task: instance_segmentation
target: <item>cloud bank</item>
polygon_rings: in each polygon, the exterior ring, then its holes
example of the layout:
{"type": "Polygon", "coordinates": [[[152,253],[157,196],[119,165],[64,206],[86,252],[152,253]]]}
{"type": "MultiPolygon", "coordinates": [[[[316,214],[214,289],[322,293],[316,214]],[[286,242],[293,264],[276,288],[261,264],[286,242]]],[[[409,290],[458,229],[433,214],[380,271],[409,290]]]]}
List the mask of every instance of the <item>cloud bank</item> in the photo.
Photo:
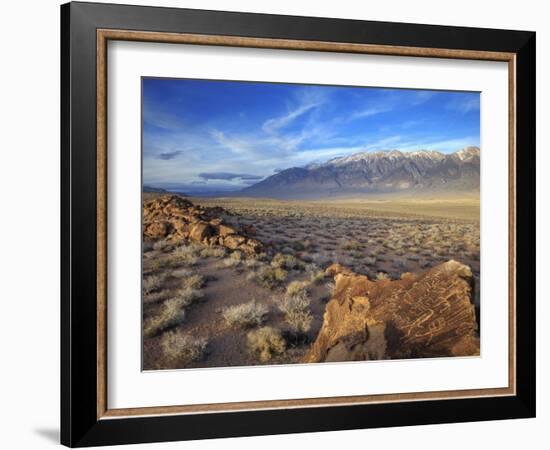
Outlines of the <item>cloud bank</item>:
{"type": "Polygon", "coordinates": [[[479,145],[479,93],[412,90],[399,89],[296,85],[288,84],[197,80],[149,79],[143,81],[143,179],[146,184],[157,186],[200,186],[206,189],[238,190],[284,169],[316,163],[357,152],[396,149],[405,151],[423,149],[451,152],[468,145],[479,145]]]}

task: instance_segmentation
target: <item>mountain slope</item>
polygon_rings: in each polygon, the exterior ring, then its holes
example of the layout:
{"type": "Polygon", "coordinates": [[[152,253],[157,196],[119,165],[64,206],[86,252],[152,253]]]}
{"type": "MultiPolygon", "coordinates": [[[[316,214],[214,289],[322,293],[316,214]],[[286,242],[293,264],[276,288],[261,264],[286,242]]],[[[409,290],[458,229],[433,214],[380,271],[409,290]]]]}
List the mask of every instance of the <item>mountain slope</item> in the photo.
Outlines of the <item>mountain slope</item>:
{"type": "Polygon", "coordinates": [[[435,151],[422,150],[413,152],[389,151],[357,153],[349,156],[332,159],[322,164],[315,164],[302,168],[292,168],[284,170],[242,190],[240,194],[248,196],[282,198],[306,198],[373,193],[388,193],[410,191],[425,191],[429,192],[446,191],[479,191],[480,151],[478,147],[467,147],[451,154],[445,154],[435,151]]]}

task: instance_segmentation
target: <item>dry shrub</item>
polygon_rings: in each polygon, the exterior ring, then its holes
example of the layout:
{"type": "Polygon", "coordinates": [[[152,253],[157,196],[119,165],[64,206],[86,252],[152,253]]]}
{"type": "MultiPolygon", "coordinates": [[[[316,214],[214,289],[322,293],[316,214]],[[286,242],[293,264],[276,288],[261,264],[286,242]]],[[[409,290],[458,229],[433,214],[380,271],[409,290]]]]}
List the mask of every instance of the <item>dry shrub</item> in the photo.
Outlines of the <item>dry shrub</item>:
{"type": "Polygon", "coordinates": [[[149,294],[160,289],[162,286],[167,276],[163,274],[159,274],[157,275],[151,275],[147,277],[143,280],[142,286],[144,294],[149,294]]]}
{"type": "Polygon", "coordinates": [[[203,297],[203,293],[197,289],[186,288],[179,290],[177,296],[176,296],[164,302],[160,308],[160,311],[145,321],[144,328],[144,334],[147,336],[154,336],[168,328],[175,326],[183,322],[185,316],[185,312],[184,308],[190,305],[195,301],[203,297]]]}
{"type": "Polygon", "coordinates": [[[390,280],[390,278],[387,273],[382,272],[378,272],[377,276],[376,274],[376,279],[379,281],[390,280]]]}
{"type": "Polygon", "coordinates": [[[199,255],[204,258],[211,257],[218,258],[222,258],[226,255],[226,251],[225,248],[221,247],[206,247],[201,250],[200,249],[199,255]]]}
{"type": "Polygon", "coordinates": [[[163,240],[160,240],[153,243],[152,248],[155,250],[160,251],[164,251],[169,248],[169,245],[167,241],[163,240]]]}
{"type": "Polygon", "coordinates": [[[152,251],[154,248],[154,243],[150,241],[144,241],[142,244],[142,251],[145,252],[143,253],[152,251]]]}
{"type": "Polygon", "coordinates": [[[288,296],[292,296],[307,295],[309,283],[304,281],[299,281],[295,280],[297,281],[293,281],[287,285],[286,291],[286,295],[288,296]]]}
{"type": "Polygon", "coordinates": [[[194,274],[185,278],[184,279],[182,283],[183,288],[186,289],[199,289],[204,286],[205,282],[205,281],[204,277],[198,274],[194,274]]]}
{"type": "Polygon", "coordinates": [[[232,257],[227,257],[222,260],[221,268],[222,267],[223,269],[223,267],[227,268],[236,267],[240,266],[241,262],[240,260],[232,257]]]}
{"type": "Polygon", "coordinates": [[[146,272],[150,274],[151,273],[157,272],[166,267],[168,263],[167,259],[163,259],[156,257],[144,261],[144,263],[143,267],[144,273],[146,272]]]}
{"type": "Polygon", "coordinates": [[[308,310],[310,305],[310,299],[306,292],[298,295],[285,295],[279,304],[279,310],[285,314],[285,315],[295,311],[299,311],[308,310]]]}
{"type": "Polygon", "coordinates": [[[285,342],[279,330],[269,326],[268,326],[249,332],[247,335],[247,339],[249,350],[254,353],[259,353],[260,361],[266,362],[272,359],[272,357],[283,353],[285,349],[285,342]]]}
{"type": "Polygon", "coordinates": [[[234,251],[230,254],[230,258],[237,261],[241,261],[243,258],[243,254],[241,251],[237,250],[235,251],[234,251]]]}
{"type": "Polygon", "coordinates": [[[144,325],[144,334],[147,336],[153,336],[166,329],[182,322],[185,316],[185,312],[183,308],[186,305],[182,298],[176,297],[165,302],[162,306],[159,313],[149,318],[144,325]]]}
{"type": "Polygon", "coordinates": [[[261,325],[265,319],[269,309],[264,305],[258,304],[254,299],[253,301],[233,306],[227,307],[222,310],[222,315],[227,325],[236,328],[248,328],[261,325]]]}
{"type": "Polygon", "coordinates": [[[310,330],[313,317],[309,310],[303,311],[296,310],[298,311],[291,311],[285,315],[285,321],[289,326],[291,331],[296,335],[301,335],[305,334],[310,330]]]}
{"type": "Polygon", "coordinates": [[[284,313],[285,321],[288,325],[291,331],[297,336],[307,333],[310,329],[313,318],[309,307],[310,305],[310,300],[306,292],[302,292],[301,294],[293,295],[286,295],[279,304],[280,311],[284,313]]]}
{"type": "Polygon", "coordinates": [[[287,278],[288,272],[282,268],[278,267],[264,266],[256,273],[256,280],[260,285],[269,289],[273,289],[278,286],[287,278]]]}
{"type": "Polygon", "coordinates": [[[251,259],[245,259],[243,263],[245,267],[250,269],[254,269],[262,265],[262,263],[253,258],[249,258],[251,259]]]}
{"type": "Polygon", "coordinates": [[[201,248],[194,244],[187,245],[183,245],[176,248],[171,254],[171,256],[175,263],[181,264],[188,267],[195,266],[198,262],[199,258],[198,256],[201,248]]]}
{"type": "Polygon", "coordinates": [[[307,271],[309,275],[310,281],[310,283],[315,284],[320,284],[326,277],[324,270],[319,269],[317,265],[313,264],[311,264],[307,267],[307,271]]]}
{"type": "Polygon", "coordinates": [[[181,278],[188,277],[192,275],[192,271],[188,269],[182,268],[181,269],[177,269],[172,271],[171,274],[172,277],[177,278],[181,278]]]}
{"type": "Polygon", "coordinates": [[[359,250],[362,246],[360,242],[356,240],[347,240],[342,244],[342,248],[345,250],[359,250]]]}
{"type": "Polygon", "coordinates": [[[164,300],[171,294],[168,290],[159,290],[161,291],[151,292],[144,294],[143,298],[143,302],[147,304],[159,302],[159,301],[164,300]]]}
{"type": "Polygon", "coordinates": [[[177,297],[181,301],[183,306],[189,306],[194,302],[203,298],[204,296],[203,292],[198,289],[190,287],[184,287],[178,291],[177,297]]]}
{"type": "Polygon", "coordinates": [[[375,265],[377,260],[376,256],[367,256],[363,258],[364,265],[365,264],[371,266],[375,265]]]}
{"type": "Polygon", "coordinates": [[[271,263],[272,267],[286,269],[286,270],[303,269],[304,267],[303,263],[293,256],[288,254],[278,253],[273,257],[271,263]]]}
{"type": "Polygon", "coordinates": [[[254,255],[253,256],[256,260],[261,261],[266,261],[268,258],[267,254],[265,252],[261,252],[254,255]]]}
{"type": "Polygon", "coordinates": [[[170,331],[162,335],[161,346],[164,357],[173,363],[187,364],[194,361],[201,359],[205,352],[208,342],[206,338],[195,337],[178,331],[170,331]]]}

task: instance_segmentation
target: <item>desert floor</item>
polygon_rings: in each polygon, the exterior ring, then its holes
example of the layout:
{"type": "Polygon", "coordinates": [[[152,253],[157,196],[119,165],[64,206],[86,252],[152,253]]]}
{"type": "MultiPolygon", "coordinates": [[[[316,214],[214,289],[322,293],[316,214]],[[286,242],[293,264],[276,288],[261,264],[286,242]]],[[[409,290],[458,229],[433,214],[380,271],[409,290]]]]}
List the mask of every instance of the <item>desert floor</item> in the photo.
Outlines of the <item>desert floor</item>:
{"type": "Polygon", "coordinates": [[[418,273],[451,259],[470,265],[475,278],[475,301],[479,321],[479,269],[480,261],[479,218],[479,198],[448,198],[299,201],[289,201],[240,198],[189,198],[194,204],[208,207],[220,206],[228,212],[222,218],[225,223],[237,227],[264,244],[266,251],[254,257],[247,257],[239,252],[208,248],[198,244],[174,244],[163,242],[144,242],[143,265],[144,287],[143,308],[144,330],[143,369],[191,368],[289,363],[299,362],[316,336],[322,324],[324,309],[334,285],[333,280],[324,276],[323,271],[331,263],[340,263],[373,279],[384,277],[397,280],[404,272],[418,273]],[[190,336],[188,358],[170,359],[166,333],[147,332],[148,325],[167,308],[164,304],[183,290],[188,297],[185,310],[173,322],[173,328],[190,336]],[[227,313],[230,307],[253,302],[252,318],[240,323],[238,319],[232,321],[227,313]],[[268,327],[276,334],[266,352],[260,338],[249,335],[260,327],[268,327]],[[299,296],[303,301],[298,308],[301,318],[291,317],[282,305],[289,296],[299,296]]]}

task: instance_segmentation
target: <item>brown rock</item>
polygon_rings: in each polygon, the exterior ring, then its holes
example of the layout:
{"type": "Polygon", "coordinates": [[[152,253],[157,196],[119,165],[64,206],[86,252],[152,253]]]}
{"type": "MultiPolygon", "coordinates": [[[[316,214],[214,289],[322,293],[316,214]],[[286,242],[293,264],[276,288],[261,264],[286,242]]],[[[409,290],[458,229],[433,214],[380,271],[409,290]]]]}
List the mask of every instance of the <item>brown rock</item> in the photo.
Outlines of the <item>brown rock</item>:
{"type": "Polygon", "coordinates": [[[175,219],[170,222],[175,231],[181,234],[189,233],[191,229],[189,223],[183,220],[177,219],[175,219]]]}
{"type": "Polygon", "coordinates": [[[248,239],[245,243],[240,245],[239,248],[240,249],[245,253],[250,256],[259,253],[262,247],[262,244],[258,241],[254,239],[248,239]]]}
{"type": "Polygon", "coordinates": [[[332,276],[333,277],[337,275],[338,274],[349,274],[353,273],[350,269],[338,263],[334,263],[325,270],[325,274],[328,276],[332,276]]]}
{"type": "Polygon", "coordinates": [[[145,229],[144,232],[145,236],[153,238],[163,238],[167,236],[170,230],[170,226],[168,222],[160,221],[156,221],[158,222],[153,222],[145,225],[145,229]]]}
{"type": "Polygon", "coordinates": [[[214,246],[220,244],[220,237],[218,236],[213,236],[205,239],[205,243],[209,245],[210,246],[214,246]]]}
{"type": "Polygon", "coordinates": [[[400,278],[404,280],[414,280],[416,279],[416,275],[410,272],[406,272],[402,273],[400,278]]]}
{"type": "Polygon", "coordinates": [[[223,243],[224,246],[231,249],[236,249],[247,240],[243,236],[237,235],[227,235],[229,236],[224,236],[223,243]]]}
{"type": "Polygon", "coordinates": [[[219,233],[221,236],[225,236],[229,235],[236,234],[236,231],[232,228],[226,225],[220,224],[219,227],[219,233]]]}
{"type": "Polygon", "coordinates": [[[235,228],[223,223],[223,218],[232,215],[221,207],[203,208],[177,195],[165,195],[143,202],[143,233],[145,237],[156,239],[166,239],[174,242],[189,239],[209,246],[222,245],[233,250],[238,249],[249,255],[260,252],[263,247],[262,243],[245,235],[237,234],[235,228]]]}
{"type": "Polygon", "coordinates": [[[192,228],[189,235],[190,239],[191,239],[197,242],[202,242],[206,238],[211,237],[214,233],[214,229],[209,223],[205,222],[197,222],[192,228]]]}
{"type": "Polygon", "coordinates": [[[392,281],[370,281],[366,276],[356,274],[341,266],[333,265],[326,270],[334,273],[336,284],[332,298],[326,306],[322,327],[314,343],[304,358],[304,362],[342,361],[380,359],[393,359],[450,356],[466,356],[479,355],[479,339],[472,296],[473,277],[469,267],[452,260],[417,276],[407,275],[403,279],[392,281]]]}

